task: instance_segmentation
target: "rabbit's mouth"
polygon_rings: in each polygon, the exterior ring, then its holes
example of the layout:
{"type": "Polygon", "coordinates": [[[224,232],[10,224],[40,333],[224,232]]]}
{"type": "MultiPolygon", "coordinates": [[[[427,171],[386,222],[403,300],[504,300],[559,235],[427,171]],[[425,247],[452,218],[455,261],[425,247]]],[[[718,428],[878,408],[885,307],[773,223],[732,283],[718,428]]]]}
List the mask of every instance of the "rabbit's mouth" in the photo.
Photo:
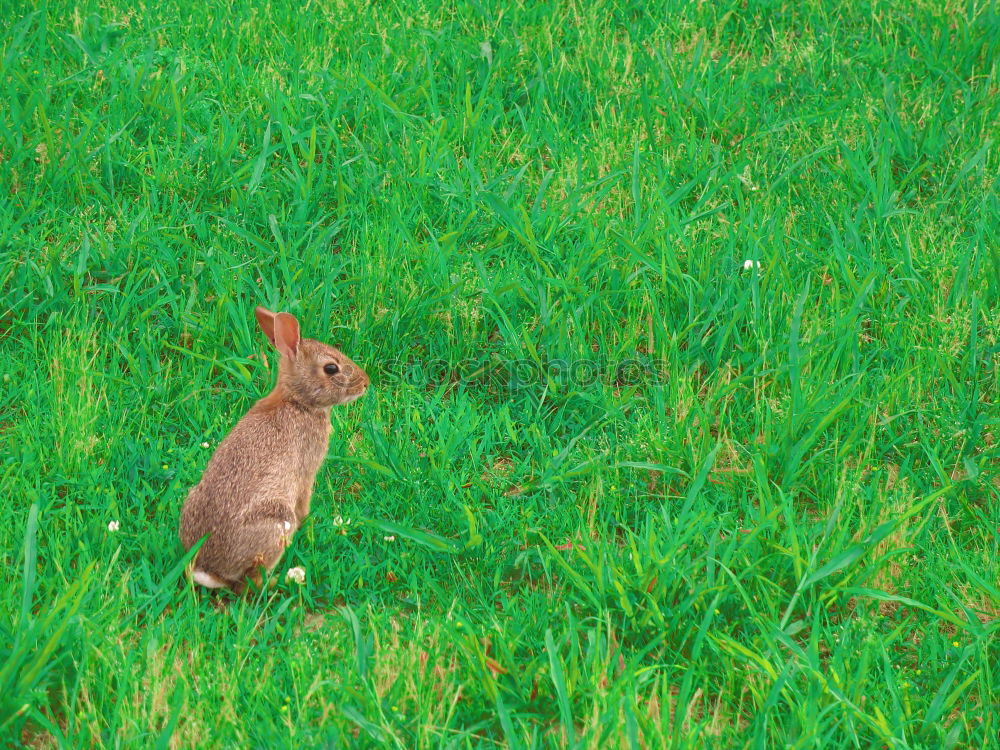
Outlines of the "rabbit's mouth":
{"type": "Polygon", "coordinates": [[[350,393],[339,403],[343,404],[347,404],[355,401],[359,399],[364,394],[367,389],[365,386],[352,393],[350,393]]]}

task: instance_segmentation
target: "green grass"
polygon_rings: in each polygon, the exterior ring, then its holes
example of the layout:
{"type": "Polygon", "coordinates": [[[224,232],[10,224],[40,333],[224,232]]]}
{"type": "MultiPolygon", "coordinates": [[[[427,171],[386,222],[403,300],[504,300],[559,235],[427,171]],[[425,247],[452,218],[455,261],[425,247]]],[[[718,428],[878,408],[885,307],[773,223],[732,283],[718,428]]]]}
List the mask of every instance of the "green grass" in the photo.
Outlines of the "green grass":
{"type": "Polygon", "coordinates": [[[137,12],[122,0],[28,3],[0,0],[0,555],[0,743],[41,747],[614,747],[995,748],[1000,727],[1000,284],[1000,10],[994,1],[660,3],[639,2],[151,3],[137,12]],[[338,345],[373,375],[365,399],[334,412],[334,432],[309,517],[265,594],[243,600],[208,595],[186,584],[177,530],[180,507],[219,439],[272,382],[274,362],[252,320],[256,303],[296,313],[306,334],[338,345]],[[302,587],[283,578],[294,564],[308,571],[302,587]]]}

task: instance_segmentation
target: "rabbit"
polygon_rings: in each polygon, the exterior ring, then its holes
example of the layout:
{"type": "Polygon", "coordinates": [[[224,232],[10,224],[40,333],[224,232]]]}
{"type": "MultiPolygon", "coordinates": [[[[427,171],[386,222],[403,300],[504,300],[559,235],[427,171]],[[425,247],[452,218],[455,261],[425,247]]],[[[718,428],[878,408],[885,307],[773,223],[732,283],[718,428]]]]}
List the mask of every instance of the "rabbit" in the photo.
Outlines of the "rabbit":
{"type": "Polygon", "coordinates": [[[195,583],[211,589],[228,588],[242,594],[248,579],[258,587],[262,585],[261,570],[271,572],[309,511],[315,476],[326,455],[331,431],[330,413],[332,405],[349,403],[363,396],[370,382],[367,373],[339,350],[315,340],[301,338],[297,318],[286,312],[274,313],[260,306],[254,312],[261,329],[280,356],[276,386],[267,396],[257,401],[222,441],[208,463],[201,479],[189,492],[181,512],[179,536],[186,551],[207,535],[188,572],[195,583]]]}

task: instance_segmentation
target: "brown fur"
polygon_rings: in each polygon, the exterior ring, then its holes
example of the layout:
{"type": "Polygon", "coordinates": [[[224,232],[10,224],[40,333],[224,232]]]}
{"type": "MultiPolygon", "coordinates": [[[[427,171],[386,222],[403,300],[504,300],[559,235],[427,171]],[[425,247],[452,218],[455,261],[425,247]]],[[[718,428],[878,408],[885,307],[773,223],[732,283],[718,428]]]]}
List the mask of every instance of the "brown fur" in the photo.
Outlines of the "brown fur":
{"type": "Polygon", "coordinates": [[[276,386],[269,395],[258,401],[227,435],[210,460],[199,483],[191,489],[181,513],[180,538],[186,550],[208,534],[196,558],[193,570],[209,574],[241,592],[248,577],[260,586],[262,569],[272,570],[309,510],[315,476],[328,450],[331,406],[359,399],[369,384],[367,373],[337,349],[313,340],[300,338],[298,321],[288,313],[272,313],[258,306],[256,316],[262,330],[281,355],[276,386]],[[339,372],[331,376],[322,370],[329,363],[337,364],[339,372]]]}

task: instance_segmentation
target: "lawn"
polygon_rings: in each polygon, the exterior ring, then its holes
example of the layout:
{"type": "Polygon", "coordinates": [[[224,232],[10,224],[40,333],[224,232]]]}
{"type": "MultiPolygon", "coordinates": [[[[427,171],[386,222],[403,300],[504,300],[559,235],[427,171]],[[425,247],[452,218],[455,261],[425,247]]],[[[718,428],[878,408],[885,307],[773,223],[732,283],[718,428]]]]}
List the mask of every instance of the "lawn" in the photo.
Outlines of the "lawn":
{"type": "Polygon", "coordinates": [[[164,2],[0,0],[0,510],[0,745],[40,747],[997,748],[1000,712],[1000,7],[985,0],[822,0],[411,2],[164,2]],[[193,588],[176,530],[185,495],[232,424],[273,385],[276,359],[253,319],[256,304],[298,315],[304,335],[336,345],[367,369],[373,384],[362,400],[333,410],[333,434],[308,518],[265,589],[241,598],[193,588]]]}

